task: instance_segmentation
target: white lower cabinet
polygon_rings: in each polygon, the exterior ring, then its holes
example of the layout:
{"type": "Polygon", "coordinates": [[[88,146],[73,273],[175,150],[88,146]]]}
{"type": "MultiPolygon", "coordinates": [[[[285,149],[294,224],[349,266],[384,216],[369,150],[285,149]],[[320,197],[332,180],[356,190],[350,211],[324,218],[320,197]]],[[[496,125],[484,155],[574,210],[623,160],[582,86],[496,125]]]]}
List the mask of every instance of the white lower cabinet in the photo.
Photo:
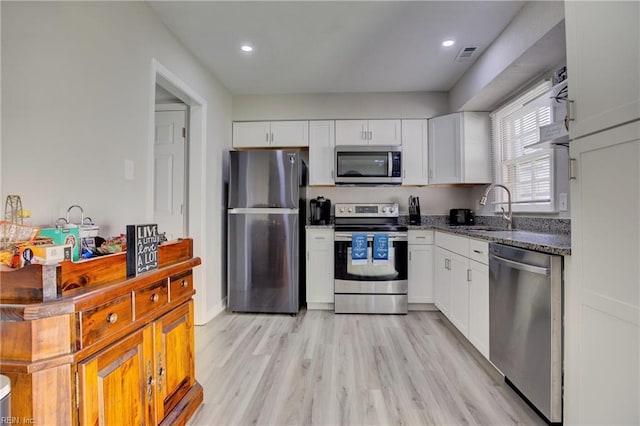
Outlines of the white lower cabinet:
{"type": "Polygon", "coordinates": [[[429,230],[408,230],[408,304],[415,304],[434,303],[434,232],[429,230]]]}
{"type": "Polygon", "coordinates": [[[440,310],[463,335],[488,359],[489,355],[489,289],[488,242],[436,231],[435,240],[435,304],[440,310]]]}
{"type": "Polygon", "coordinates": [[[334,233],[333,229],[323,228],[314,228],[312,229],[306,229],[306,295],[307,309],[333,309],[334,301],[334,233]]]}

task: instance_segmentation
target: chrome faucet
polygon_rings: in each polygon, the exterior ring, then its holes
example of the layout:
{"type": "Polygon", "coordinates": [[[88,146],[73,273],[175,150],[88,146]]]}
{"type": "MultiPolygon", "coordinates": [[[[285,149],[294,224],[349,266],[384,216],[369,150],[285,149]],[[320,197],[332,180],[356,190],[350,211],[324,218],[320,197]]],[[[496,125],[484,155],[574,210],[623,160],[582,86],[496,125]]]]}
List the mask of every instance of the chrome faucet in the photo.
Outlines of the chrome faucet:
{"type": "Polygon", "coordinates": [[[485,206],[487,202],[487,197],[492,188],[501,187],[507,192],[508,212],[505,213],[504,207],[501,207],[502,213],[503,211],[502,217],[507,223],[507,229],[512,231],[512,210],[511,193],[509,189],[505,186],[501,184],[491,184],[485,191],[480,201],[480,205],[485,206]]]}
{"type": "Polygon", "coordinates": [[[70,220],[70,212],[74,209],[79,209],[81,213],[81,219],[79,223],[79,224],[83,224],[84,222],[84,211],[82,207],[78,205],[73,205],[69,207],[66,214],[66,219],[67,223],[72,223],[70,220]]]}

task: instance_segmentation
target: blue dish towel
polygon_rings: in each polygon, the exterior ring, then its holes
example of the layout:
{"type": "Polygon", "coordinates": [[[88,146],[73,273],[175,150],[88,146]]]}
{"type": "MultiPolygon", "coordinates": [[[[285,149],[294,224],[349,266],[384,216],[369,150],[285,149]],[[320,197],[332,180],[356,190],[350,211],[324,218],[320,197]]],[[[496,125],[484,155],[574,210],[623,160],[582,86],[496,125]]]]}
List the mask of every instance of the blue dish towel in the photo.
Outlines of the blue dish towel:
{"type": "Polygon", "coordinates": [[[383,263],[388,260],[389,256],[389,240],[388,234],[384,233],[375,233],[373,239],[373,257],[374,263],[383,263]],[[377,261],[382,261],[384,262],[375,262],[377,261]]]}
{"type": "Polygon", "coordinates": [[[352,233],[352,250],[351,252],[352,264],[357,264],[366,263],[368,255],[367,246],[367,233],[352,233]]]}

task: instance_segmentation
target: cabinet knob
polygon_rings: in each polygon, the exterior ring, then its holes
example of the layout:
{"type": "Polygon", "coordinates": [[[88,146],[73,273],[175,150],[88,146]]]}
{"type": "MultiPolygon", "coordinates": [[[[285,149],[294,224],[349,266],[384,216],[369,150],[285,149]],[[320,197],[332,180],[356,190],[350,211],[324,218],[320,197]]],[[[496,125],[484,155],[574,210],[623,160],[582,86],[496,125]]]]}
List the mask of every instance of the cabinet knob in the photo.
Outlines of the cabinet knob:
{"type": "Polygon", "coordinates": [[[187,287],[188,283],[188,281],[186,280],[182,280],[181,285],[179,285],[183,288],[187,287]]]}
{"type": "Polygon", "coordinates": [[[152,294],[150,298],[151,302],[156,302],[160,299],[159,298],[158,294],[154,293],[155,294],[152,294]]]}
{"type": "Polygon", "coordinates": [[[109,313],[106,319],[108,323],[113,324],[116,322],[118,317],[116,313],[109,313]]]}

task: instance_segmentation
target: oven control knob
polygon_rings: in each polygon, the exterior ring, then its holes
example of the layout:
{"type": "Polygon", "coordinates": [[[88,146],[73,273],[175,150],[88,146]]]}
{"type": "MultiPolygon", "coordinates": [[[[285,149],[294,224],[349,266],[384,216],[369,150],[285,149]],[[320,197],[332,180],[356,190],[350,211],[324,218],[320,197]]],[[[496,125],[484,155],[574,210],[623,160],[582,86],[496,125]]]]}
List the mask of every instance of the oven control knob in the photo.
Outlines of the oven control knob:
{"type": "Polygon", "coordinates": [[[395,209],[394,206],[390,206],[388,211],[390,212],[388,213],[394,213],[395,209]]]}
{"type": "Polygon", "coordinates": [[[389,213],[389,207],[383,207],[382,209],[383,213],[389,213]]]}
{"type": "Polygon", "coordinates": [[[350,207],[348,210],[349,213],[352,213],[353,211],[352,207],[351,209],[350,207]]]}
{"type": "Polygon", "coordinates": [[[342,213],[344,213],[344,208],[340,208],[339,211],[342,213]]]}

